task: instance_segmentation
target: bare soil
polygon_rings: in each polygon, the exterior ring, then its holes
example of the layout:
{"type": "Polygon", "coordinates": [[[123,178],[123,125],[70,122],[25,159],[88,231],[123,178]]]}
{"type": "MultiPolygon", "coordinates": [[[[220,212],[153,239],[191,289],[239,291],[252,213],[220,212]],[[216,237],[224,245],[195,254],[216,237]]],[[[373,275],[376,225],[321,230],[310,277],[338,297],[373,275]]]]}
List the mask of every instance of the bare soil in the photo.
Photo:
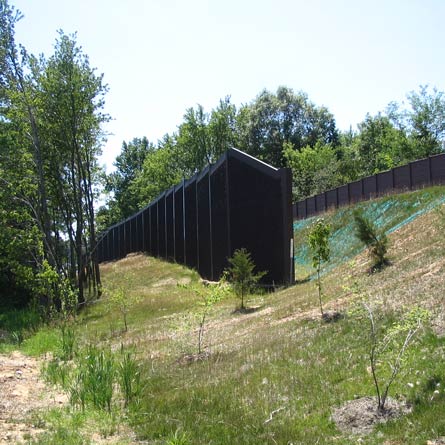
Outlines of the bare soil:
{"type": "Polygon", "coordinates": [[[336,424],[339,430],[347,434],[365,435],[370,433],[377,424],[386,422],[411,412],[411,408],[406,403],[397,401],[391,398],[387,398],[385,411],[381,412],[377,409],[377,401],[375,397],[363,397],[347,402],[341,406],[334,409],[332,415],[332,419],[336,424]]]}
{"type": "MultiPolygon", "coordinates": [[[[41,366],[44,360],[26,356],[17,351],[8,355],[0,354],[0,445],[7,445],[29,443],[30,438],[35,438],[46,431],[33,423],[33,419],[39,419],[33,413],[63,406],[68,403],[68,396],[61,391],[47,384],[40,375],[41,366]]],[[[124,424],[120,424],[117,433],[104,437],[94,430],[94,424],[86,432],[92,443],[97,445],[132,444],[141,443],[136,440],[134,433],[124,424]]]]}
{"type": "Polygon", "coordinates": [[[67,396],[61,392],[49,387],[40,376],[40,370],[42,362],[34,358],[28,357],[18,352],[14,352],[9,355],[0,355],[0,445],[18,443],[35,436],[43,431],[32,424],[31,413],[38,410],[61,406],[67,402],[67,396]]]}

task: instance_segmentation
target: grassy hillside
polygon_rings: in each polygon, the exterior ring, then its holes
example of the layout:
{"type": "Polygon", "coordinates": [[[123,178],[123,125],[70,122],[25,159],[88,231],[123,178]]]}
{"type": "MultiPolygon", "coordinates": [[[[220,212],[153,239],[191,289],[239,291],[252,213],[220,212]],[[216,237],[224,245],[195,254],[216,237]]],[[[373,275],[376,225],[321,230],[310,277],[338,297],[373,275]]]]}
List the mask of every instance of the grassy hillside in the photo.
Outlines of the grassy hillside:
{"type": "MultiPolygon", "coordinates": [[[[255,295],[247,302],[252,311],[243,314],[234,310],[239,302],[233,297],[228,297],[216,305],[207,318],[204,341],[208,354],[196,356],[201,293],[211,291],[201,284],[196,273],[181,266],[134,254],[119,262],[104,264],[102,268],[104,286],[109,289],[125,288],[126,299],[131,303],[128,315],[128,332],[124,332],[122,312],[109,304],[109,297],[83,311],[73,325],[79,352],[93,343],[119,358],[123,347],[134,352],[134,357],[141,365],[142,393],[125,409],[120,392],[116,392],[110,416],[130,426],[143,444],[216,444],[220,445],[249,444],[421,444],[432,443],[445,434],[445,359],[444,294],[445,248],[443,238],[445,219],[436,209],[441,208],[445,189],[438,187],[360,204],[365,214],[389,233],[391,265],[378,273],[368,275],[369,261],[366,253],[355,240],[351,221],[352,209],[342,209],[327,216],[334,229],[332,240],[333,260],[323,278],[326,308],[340,311],[346,316],[334,324],[320,321],[315,284],[307,279],[312,274],[305,245],[307,232],[314,219],[295,223],[295,241],[300,284],[269,294],[255,295]],[[341,432],[331,418],[333,409],[351,400],[375,393],[369,366],[369,322],[353,310],[361,300],[374,306],[383,326],[389,326],[411,307],[418,305],[431,311],[431,324],[419,334],[406,356],[402,372],[392,387],[390,395],[396,399],[407,401],[412,407],[412,413],[375,428],[371,434],[358,436],[341,432]]],[[[60,330],[48,327],[26,340],[21,347],[29,353],[41,353],[48,349],[60,350],[60,330]]],[[[66,410],[66,443],[82,443],[70,438],[69,432],[76,409],[66,410]]],[[[53,415],[45,420],[50,425],[54,424],[53,415]]],[[[55,443],[43,438],[39,443],[55,443]]]]}

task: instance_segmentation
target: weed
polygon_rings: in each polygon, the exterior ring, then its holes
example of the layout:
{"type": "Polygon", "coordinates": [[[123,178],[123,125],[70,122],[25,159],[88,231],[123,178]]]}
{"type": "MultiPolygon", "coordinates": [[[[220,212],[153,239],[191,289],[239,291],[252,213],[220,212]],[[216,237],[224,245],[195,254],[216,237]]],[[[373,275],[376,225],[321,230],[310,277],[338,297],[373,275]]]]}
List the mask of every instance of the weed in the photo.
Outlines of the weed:
{"type": "Polygon", "coordinates": [[[68,388],[70,383],[71,373],[71,366],[57,358],[54,358],[43,365],[42,372],[46,380],[50,383],[54,385],[59,385],[63,388],[68,388]]]}
{"type": "Polygon", "coordinates": [[[124,399],[125,408],[131,403],[137,401],[141,395],[142,389],[140,365],[134,357],[134,353],[129,351],[125,351],[123,345],[121,345],[121,359],[117,368],[118,380],[124,399]]]}
{"type": "Polygon", "coordinates": [[[188,434],[185,432],[181,432],[178,428],[173,435],[166,439],[165,444],[168,445],[189,445],[190,443],[188,434]]]}
{"type": "Polygon", "coordinates": [[[67,360],[72,360],[74,356],[76,340],[75,335],[74,329],[65,324],[61,324],[61,359],[66,361],[67,360]]]}
{"type": "Polygon", "coordinates": [[[90,345],[87,350],[86,355],[83,356],[78,364],[74,381],[70,389],[70,402],[74,405],[80,405],[83,411],[88,401],[96,408],[111,411],[111,407],[113,395],[113,387],[115,372],[115,364],[111,352],[99,349],[90,345]]]}

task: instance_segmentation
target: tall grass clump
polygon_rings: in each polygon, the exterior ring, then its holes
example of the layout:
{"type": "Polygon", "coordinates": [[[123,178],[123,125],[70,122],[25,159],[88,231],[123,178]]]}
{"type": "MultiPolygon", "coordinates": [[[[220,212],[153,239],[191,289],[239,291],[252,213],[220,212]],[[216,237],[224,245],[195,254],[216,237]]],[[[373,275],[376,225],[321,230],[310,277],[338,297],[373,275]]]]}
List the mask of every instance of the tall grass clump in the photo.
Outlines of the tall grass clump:
{"type": "Polygon", "coordinates": [[[134,354],[130,351],[125,351],[123,345],[121,347],[121,359],[117,368],[117,377],[124,401],[124,406],[127,407],[130,403],[137,402],[142,392],[142,388],[140,367],[140,363],[135,359],[134,354]]]}
{"type": "Polygon", "coordinates": [[[110,351],[102,350],[90,345],[87,350],[86,355],[81,358],[77,368],[73,384],[70,389],[70,402],[74,405],[78,405],[84,410],[87,403],[91,403],[95,408],[111,412],[111,408],[113,396],[113,387],[116,369],[114,358],[110,351]]]}
{"type": "Polygon", "coordinates": [[[76,341],[75,332],[73,328],[65,324],[62,324],[61,329],[61,360],[72,360],[74,356],[75,351],[76,341]]]}

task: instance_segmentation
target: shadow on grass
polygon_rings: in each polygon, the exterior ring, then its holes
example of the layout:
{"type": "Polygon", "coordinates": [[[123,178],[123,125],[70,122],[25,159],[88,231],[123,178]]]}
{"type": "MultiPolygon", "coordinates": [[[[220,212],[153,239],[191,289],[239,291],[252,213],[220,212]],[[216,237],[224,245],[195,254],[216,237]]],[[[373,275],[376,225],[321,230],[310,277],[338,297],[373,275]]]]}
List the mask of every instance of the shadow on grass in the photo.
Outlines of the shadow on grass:
{"type": "Polygon", "coordinates": [[[257,312],[261,310],[266,306],[262,305],[261,306],[249,307],[240,307],[235,309],[232,313],[233,314],[249,314],[257,312]]]}

